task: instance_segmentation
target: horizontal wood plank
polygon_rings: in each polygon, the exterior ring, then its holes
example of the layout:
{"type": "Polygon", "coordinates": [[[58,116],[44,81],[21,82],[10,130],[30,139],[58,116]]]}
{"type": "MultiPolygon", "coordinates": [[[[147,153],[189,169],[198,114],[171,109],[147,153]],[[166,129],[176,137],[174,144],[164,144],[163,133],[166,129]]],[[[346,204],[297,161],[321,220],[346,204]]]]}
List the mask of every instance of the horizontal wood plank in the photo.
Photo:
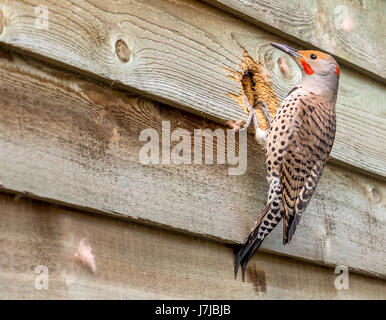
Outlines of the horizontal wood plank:
{"type": "Polygon", "coordinates": [[[306,1],[300,0],[291,1],[273,0],[203,0],[209,3],[241,17],[246,20],[277,34],[289,37],[294,41],[307,46],[311,45],[323,51],[329,52],[339,58],[340,62],[347,63],[354,67],[359,67],[361,71],[383,81],[386,77],[386,39],[385,35],[386,25],[384,14],[386,10],[386,2],[382,0],[362,1],[346,1],[334,0],[324,1],[310,0],[306,1]]]}
{"type": "Polygon", "coordinates": [[[349,289],[336,290],[334,283],[337,275],[332,269],[273,255],[260,253],[253,258],[247,269],[245,282],[233,279],[233,251],[230,247],[220,243],[122,221],[97,215],[90,215],[77,211],[0,193],[0,286],[0,299],[382,299],[386,299],[386,281],[355,274],[349,272],[349,289]],[[74,257],[83,238],[90,247],[95,260],[96,272],[92,272],[74,257]],[[36,282],[42,286],[42,268],[47,268],[47,289],[35,286],[36,282]]]}
{"type": "MultiPolygon", "coordinates": [[[[102,79],[110,84],[138,92],[149,97],[218,121],[235,120],[247,117],[240,106],[230,95],[239,95],[241,91],[240,83],[231,79],[232,71],[240,72],[244,50],[261,63],[273,82],[273,88],[280,101],[299,80],[300,72],[295,64],[289,61],[289,72],[284,76],[277,64],[282,53],[270,46],[269,41],[286,41],[248,23],[244,22],[206,4],[195,1],[172,1],[158,0],[149,2],[144,0],[107,2],[103,0],[62,1],[60,7],[51,1],[32,0],[16,1],[0,3],[0,9],[3,13],[3,29],[0,35],[0,42],[7,44],[35,55],[102,79]],[[49,11],[49,28],[44,30],[36,19],[35,6],[45,5],[49,11]]],[[[386,152],[384,146],[384,133],[386,122],[384,102],[386,98],[384,85],[342,66],[340,89],[337,106],[337,135],[332,158],[386,179],[386,152]]]]}
{"type": "MultiPolygon", "coordinates": [[[[134,220],[157,225],[229,243],[241,243],[265,203],[267,191],[264,153],[250,135],[248,139],[248,163],[246,175],[228,176],[229,165],[214,164],[210,165],[142,165],[139,160],[139,154],[144,143],[138,140],[143,129],[153,128],[161,135],[161,121],[170,121],[172,130],[181,127],[192,133],[197,128],[226,129],[203,118],[156,103],[144,98],[113,90],[70,73],[58,70],[11,52],[0,51],[0,184],[3,188],[32,196],[134,220]]],[[[386,276],[385,228],[386,182],[358,174],[345,168],[329,164],[325,170],[315,195],[290,246],[283,246],[280,226],[264,241],[263,249],[327,265],[344,264],[357,271],[381,277],[386,276]]]]}

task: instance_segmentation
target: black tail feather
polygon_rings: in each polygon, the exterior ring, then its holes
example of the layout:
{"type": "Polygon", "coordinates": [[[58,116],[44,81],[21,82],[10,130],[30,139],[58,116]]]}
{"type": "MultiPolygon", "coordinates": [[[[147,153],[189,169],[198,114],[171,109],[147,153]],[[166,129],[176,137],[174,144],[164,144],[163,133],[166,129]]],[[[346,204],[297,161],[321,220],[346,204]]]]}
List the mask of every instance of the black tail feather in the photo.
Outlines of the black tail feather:
{"type": "Polygon", "coordinates": [[[241,247],[236,257],[236,262],[234,268],[234,275],[236,280],[237,278],[238,270],[241,265],[242,276],[242,280],[244,283],[245,277],[245,272],[247,265],[249,261],[260,246],[263,241],[264,240],[252,239],[254,238],[249,239],[249,237],[247,241],[251,240],[251,242],[247,243],[247,242],[241,247]]]}
{"type": "Polygon", "coordinates": [[[258,239],[258,231],[261,223],[266,214],[270,211],[271,206],[269,202],[259,217],[244,243],[239,250],[236,256],[236,260],[234,268],[234,275],[236,280],[237,278],[238,270],[241,265],[242,273],[242,280],[244,283],[245,277],[245,272],[248,262],[259,248],[262,243],[264,239],[258,239]]]}

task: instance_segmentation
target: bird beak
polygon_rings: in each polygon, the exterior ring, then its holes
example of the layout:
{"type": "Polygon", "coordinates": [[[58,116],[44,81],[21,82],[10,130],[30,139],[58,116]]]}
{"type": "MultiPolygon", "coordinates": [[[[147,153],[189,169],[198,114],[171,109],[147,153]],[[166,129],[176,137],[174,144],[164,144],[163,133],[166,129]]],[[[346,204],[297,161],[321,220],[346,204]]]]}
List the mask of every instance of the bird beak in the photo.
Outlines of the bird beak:
{"type": "Polygon", "coordinates": [[[288,54],[296,60],[296,58],[300,58],[301,56],[301,55],[298,51],[291,47],[284,44],[282,44],[274,42],[269,43],[274,47],[288,54]]]}

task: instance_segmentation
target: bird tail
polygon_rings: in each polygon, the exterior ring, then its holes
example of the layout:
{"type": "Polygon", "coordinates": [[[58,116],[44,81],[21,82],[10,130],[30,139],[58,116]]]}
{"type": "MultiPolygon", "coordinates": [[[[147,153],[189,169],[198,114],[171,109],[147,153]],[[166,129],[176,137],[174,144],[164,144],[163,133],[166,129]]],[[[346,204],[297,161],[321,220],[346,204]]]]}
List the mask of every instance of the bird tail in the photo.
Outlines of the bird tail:
{"type": "Polygon", "coordinates": [[[268,203],[262,212],[246,239],[244,243],[239,250],[237,254],[234,269],[234,275],[236,280],[238,271],[240,265],[241,266],[242,274],[242,282],[245,278],[245,272],[248,262],[259,248],[263,241],[265,237],[258,237],[259,231],[260,226],[264,219],[266,215],[270,212],[271,208],[271,203],[268,203]]]}

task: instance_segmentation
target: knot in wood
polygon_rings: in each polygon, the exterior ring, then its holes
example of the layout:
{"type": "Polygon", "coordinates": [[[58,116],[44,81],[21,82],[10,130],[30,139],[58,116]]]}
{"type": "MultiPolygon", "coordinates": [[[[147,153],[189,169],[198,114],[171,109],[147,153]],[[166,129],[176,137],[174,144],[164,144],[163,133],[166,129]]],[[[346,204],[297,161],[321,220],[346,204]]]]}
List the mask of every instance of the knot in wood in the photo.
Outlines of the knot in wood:
{"type": "Polygon", "coordinates": [[[375,202],[376,203],[380,203],[381,201],[381,194],[374,185],[370,183],[366,183],[365,185],[365,189],[368,197],[370,200],[375,202]]]}
{"type": "Polygon", "coordinates": [[[281,72],[285,79],[287,79],[287,80],[292,78],[292,72],[286,57],[282,56],[278,59],[278,64],[280,72],[281,72]]]}
{"type": "Polygon", "coordinates": [[[113,120],[111,119],[109,115],[105,114],[101,117],[101,123],[100,121],[101,126],[104,130],[107,133],[111,133],[113,130],[115,126],[115,124],[113,120]]]}
{"type": "Polygon", "coordinates": [[[115,47],[116,55],[118,56],[119,60],[125,63],[126,63],[130,60],[131,54],[130,50],[125,42],[121,39],[120,39],[116,42],[115,47]]]}

